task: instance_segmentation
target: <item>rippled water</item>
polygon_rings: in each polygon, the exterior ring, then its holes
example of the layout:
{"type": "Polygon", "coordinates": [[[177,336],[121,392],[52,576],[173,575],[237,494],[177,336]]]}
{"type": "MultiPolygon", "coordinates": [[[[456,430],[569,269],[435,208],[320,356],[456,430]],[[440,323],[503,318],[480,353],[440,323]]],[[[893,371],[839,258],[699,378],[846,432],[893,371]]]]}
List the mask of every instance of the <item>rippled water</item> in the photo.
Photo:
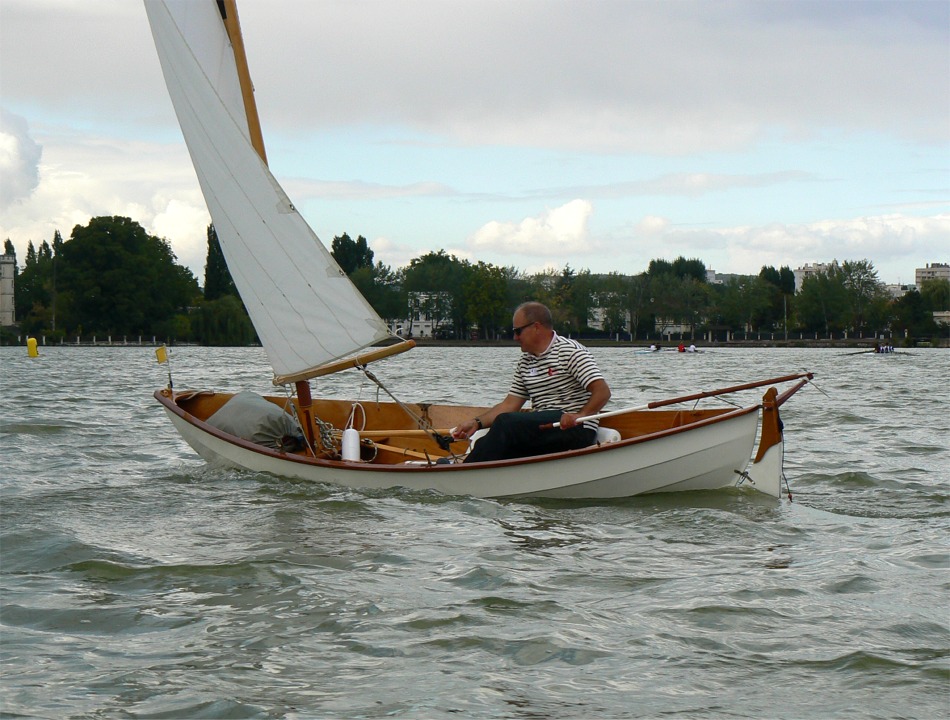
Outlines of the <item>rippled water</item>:
{"type": "MultiPolygon", "coordinates": [[[[933,350],[887,357],[832,350],[725,350],[697,355],[638,355],[627,349],[594,349],[614,391],[614,407],[805,369],[816,372],[817,388],[804,389],[783,408],[792,503],[741,490],[641,497],[619,502],[502,502],[401,491],[360,492],[208,467],[181,442],[150,394],[167,380],[149,348],[41,348],[41,358],[29,360],[23,348],[2,348],[2,498],[0,684],[3,717],[84,718],[458,718],[943,718],[950,714],[948,501],[950,352],[933,350]]],[[[415,400],[490,403],[505,394],[515,349],[422,349],[378,364],[377,373],[397,394],[415,400]]],[[[176,387],[270,390],[262,350],[175,348],[172,359],[176,387]]],[[[350,372],[315,386],[315,392],[373,400],[375,392],[350,372]]]]}

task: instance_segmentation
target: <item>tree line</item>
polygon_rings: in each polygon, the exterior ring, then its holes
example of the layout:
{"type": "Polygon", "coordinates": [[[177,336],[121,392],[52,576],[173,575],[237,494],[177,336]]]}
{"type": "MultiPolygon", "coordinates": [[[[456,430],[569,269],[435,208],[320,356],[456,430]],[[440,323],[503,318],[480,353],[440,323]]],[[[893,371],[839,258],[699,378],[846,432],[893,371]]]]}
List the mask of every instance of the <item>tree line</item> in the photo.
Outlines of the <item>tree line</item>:
{"type": "MultiPolygon", "coordinates": [[[[874,334],[889,330],[896,337],[931,338],[948,332],[933,321],[933,311],[950,309],[950,282],[933,280],[895,300],[890,296],[870,260],[845,260],[805,279],[798,293],[791,268],[764,266],[758,275],[733,277],[723,284],[707,282],[706,265],[699,259],[652,260],[644,272],[596,274],[570,267],[529,274],[512,267],[458,258],[442,250],[426,253],[397,270],[377,261],[364,236],[353,239],[346,232],[332,240],[331,254],[382,318],[392,323],[410,321],[404,330],[411,334],[413,317],[427,317],[439,337],[496,339],[507,337],[512,310],[521,302],[536,299],[550,306],[557,331],[563,334],[601,334],[636,340],[657,339],[671,332],[691,338],[740,332],[874,334]],[[600,330],[590,328],[596,318],[600,330]]],[[[56,339],[78,336],[151,337],[210,345],[244,345],[256,342],[256,335],[236,291],[212,225],[207,229],[207,256],[203,287],[188,269],[178,264],[168,241],[148,234],[140,225],[127,217],[97,217],[75,228],[67,241],[56,232],[51,243],[29,244],[23,269],[18,267],[15,288],[16,316],[21,332],[56,339]]],[[[11,242],[5,241],[5,253],[16,255],[11,242]]]]}

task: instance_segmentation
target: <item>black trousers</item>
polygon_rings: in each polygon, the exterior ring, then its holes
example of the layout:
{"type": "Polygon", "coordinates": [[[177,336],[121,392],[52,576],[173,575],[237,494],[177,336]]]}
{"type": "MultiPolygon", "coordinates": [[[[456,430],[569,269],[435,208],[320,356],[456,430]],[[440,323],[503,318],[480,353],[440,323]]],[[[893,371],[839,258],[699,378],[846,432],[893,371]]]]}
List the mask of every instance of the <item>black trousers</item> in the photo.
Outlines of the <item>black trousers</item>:
{"type": "Polygon", "coordinates": [[[557,428],[542,430],[540,425],[558,422],[563,412],[559,410],[504,413],[495,418],[487,434],[477,441],[472,451],[465,459],[465,463],[517,458],[581,448],[591,445],[595,440],[597,431],[580,426],[564,430],[557,428]]]}

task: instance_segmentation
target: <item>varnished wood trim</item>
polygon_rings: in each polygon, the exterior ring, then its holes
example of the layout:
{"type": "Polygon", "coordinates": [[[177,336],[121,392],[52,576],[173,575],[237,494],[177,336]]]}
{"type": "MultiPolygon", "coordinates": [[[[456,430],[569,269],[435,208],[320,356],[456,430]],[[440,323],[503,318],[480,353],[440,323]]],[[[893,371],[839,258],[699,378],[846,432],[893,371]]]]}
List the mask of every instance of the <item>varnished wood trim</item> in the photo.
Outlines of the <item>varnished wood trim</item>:
{"type": "Polygon", "coordinates": [[[381,359],[410,350],[415,346],[415,340],[408,340],[399,343],[349,358],[344,359],[327,364],[314,367],[299,373],[275,376],[273,380],[273,385],[281,385],[328,375],[381,359]]]}

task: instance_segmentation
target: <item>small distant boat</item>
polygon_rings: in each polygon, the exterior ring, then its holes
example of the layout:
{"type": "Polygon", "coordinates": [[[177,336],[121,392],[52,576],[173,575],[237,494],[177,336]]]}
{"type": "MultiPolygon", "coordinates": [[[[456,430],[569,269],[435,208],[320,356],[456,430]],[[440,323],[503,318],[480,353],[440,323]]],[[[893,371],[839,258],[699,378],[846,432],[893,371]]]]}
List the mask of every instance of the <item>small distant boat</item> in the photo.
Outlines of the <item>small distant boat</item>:
{"type": "Polygon", "coordinates": [[[283,397],[199,390],[177,391],[170,385],[153,393],[184,440],[206,461],[278,475],[357,488],[407,488],[483,497],[614,498],[657,492],[715,489],[744,485],[777,497],[781,493],[783,440],[779,408],[812,378],[811,373],[798,373],[651,402],[641,406],[602,413],[598,443],[583,449],[511,460],[466,464],[452,462],[465,455],[469,443],[453,441],[449,429],[486,408],[399,401],[363,403],[312,397],[310,380],[353,368],[386,390],[367,365],[412,348],[415,343],[396,338],[319,241],[268,169],[234,0],[146,0],[146,8],[166,83],[229,269],[272,365],[274,385],[293,390],[283,397]],[[697,408],[696,401],[766,387],[764,397],[740,407],[697,408]]]}

